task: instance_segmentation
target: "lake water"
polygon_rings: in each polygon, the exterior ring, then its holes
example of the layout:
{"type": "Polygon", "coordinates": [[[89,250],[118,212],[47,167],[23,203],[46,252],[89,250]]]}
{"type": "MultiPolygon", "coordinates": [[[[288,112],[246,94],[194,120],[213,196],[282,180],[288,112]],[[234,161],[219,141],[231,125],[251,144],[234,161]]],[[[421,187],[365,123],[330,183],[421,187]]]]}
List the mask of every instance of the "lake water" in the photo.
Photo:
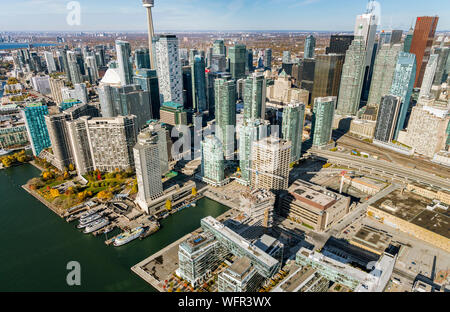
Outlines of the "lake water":
{"type": "Polygon", "coordinates": [[[0,258],[2,262],[0,269],[0,291],[154,291],[156,290],[132,272],[130,267],[199,227],[201,218],[209,216],[218,217],[229,208],[206,198],[199,200],[196,207],[187,208],[161,221],[161,230],[141,241],[137,240],[120,247],[107,246],[104,244],[105,236],[96,237],[84,234],[76,228],[76,223],[67,223],[21,188],[26,181],[40,173],[36,168],[29,164],[0,171],[0,233],[2,245],[0,249],[0,258]],[[81,286],[67,286],[66,277],[69,272],[66,268],[68,261],[78,261],[81,266],[81,286]]]}

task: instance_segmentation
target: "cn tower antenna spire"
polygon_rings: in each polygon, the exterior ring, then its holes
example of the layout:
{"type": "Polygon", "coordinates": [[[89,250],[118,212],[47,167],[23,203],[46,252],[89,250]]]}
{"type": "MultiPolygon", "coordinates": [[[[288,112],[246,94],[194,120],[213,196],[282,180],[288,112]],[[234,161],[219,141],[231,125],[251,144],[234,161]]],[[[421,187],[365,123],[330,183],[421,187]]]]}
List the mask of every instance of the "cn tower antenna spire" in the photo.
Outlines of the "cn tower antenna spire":
{"type": "Polygon", "coordinates": [[[148,37],[149,45],[150,63],[151,69],[155,69],[155,63],[153,49],[153,43],[154,31],[152,15],[152,7],[154,7],[154,0],[142,0],[143,4],[143,6],[147,9],[148,27],[148,37]]]}

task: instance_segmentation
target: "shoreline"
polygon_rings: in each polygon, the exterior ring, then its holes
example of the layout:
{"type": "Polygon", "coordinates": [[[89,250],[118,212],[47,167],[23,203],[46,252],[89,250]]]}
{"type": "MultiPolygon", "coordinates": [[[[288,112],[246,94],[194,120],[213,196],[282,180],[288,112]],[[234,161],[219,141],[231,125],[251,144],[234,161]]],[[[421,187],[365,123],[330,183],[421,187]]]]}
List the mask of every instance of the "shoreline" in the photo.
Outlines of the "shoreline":
{"type": "Polygon", "coordinates": [[[48,208],[56,214],[61,218],[63,219],[64,217],[64,215],[59,212],[59,210],[50,203],[43,198],[37,193],[34,191],[29,189],[28,184],[25,184],[21,186],[24,190],[38,200],[48,208]]]}

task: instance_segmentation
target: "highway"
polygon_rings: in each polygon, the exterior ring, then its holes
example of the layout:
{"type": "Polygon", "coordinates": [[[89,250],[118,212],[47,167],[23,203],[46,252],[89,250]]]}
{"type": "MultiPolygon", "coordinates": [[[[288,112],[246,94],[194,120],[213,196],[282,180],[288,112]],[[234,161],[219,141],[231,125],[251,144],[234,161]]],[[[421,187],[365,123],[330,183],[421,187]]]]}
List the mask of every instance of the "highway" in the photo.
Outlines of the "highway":
{"type": "Polygon", "coordinates": [[[406,168],[396,164],[389,163],[387,161],[361,157],[343,153],[324,150],[309,149],[309,153],[311,156],[324,159],[330,162],[351,167],[352,168],[369,170],[372,174],[377,173],[382,176],[389,176],[393,179],[402,180],[405,182],[417,182],[426,184],[446,190],[450,190],[450,179],[446,179],[420,170],[410,168],[406,168]]]}

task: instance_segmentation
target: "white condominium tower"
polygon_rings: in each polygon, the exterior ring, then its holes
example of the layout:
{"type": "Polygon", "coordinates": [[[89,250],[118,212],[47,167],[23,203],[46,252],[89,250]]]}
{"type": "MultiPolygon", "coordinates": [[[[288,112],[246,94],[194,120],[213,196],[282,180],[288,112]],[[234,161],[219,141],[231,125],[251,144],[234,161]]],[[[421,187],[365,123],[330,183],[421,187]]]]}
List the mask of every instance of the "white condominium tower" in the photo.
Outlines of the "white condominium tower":
{"type": "Polygon", "coordinates": [[[47,52],[47,50],[44,54],[48,70],[49,73],[52,73],[57,71],[55,60],[52,52],[47,52]]]}
{"type": "Polygon", "coordinates": [[[370,66],[373,52],[379,16],[376,16],[375,11],[375,1],[369,1],[368,8],[366,14],[358,15],[356,19],[354,34],[355,37],[362,36],[364,40],[366,47],[366,66],[370,66]]]}
{"type": "Polygon", "coordinates": [[[161,35],[156,45],[157,70],[159,85],[159,90],[163,97],[163,102],[174,102],[179,104],[183,104],[183,84],[181,65],[178,48],[178,38],[174,35],[161,35]]]}
{"type": "Polygon", "coordinates": [[[291,142],[271,136],[254,143],[254,150],[252,154],[252,169],[251,184],[253,188],[258,188],[272,191],[272,192],[276,193],[281,190],[285,190],[288,188],[289,172],[289,165],[291,157],[291,142]]]}
{"type": "Polygon", "coordinates": [[[137,143],[133,149],[136,172],[136,177],[138,185],[137,204],[147,213],[149,213],[148,204],[153,200],[161,196],[163,192],[163,185],[161,177],[161,171],[159,159],[158,137],[158,133],[151,131],[147,128],[138,135],[137,139],[137,143]]]}

